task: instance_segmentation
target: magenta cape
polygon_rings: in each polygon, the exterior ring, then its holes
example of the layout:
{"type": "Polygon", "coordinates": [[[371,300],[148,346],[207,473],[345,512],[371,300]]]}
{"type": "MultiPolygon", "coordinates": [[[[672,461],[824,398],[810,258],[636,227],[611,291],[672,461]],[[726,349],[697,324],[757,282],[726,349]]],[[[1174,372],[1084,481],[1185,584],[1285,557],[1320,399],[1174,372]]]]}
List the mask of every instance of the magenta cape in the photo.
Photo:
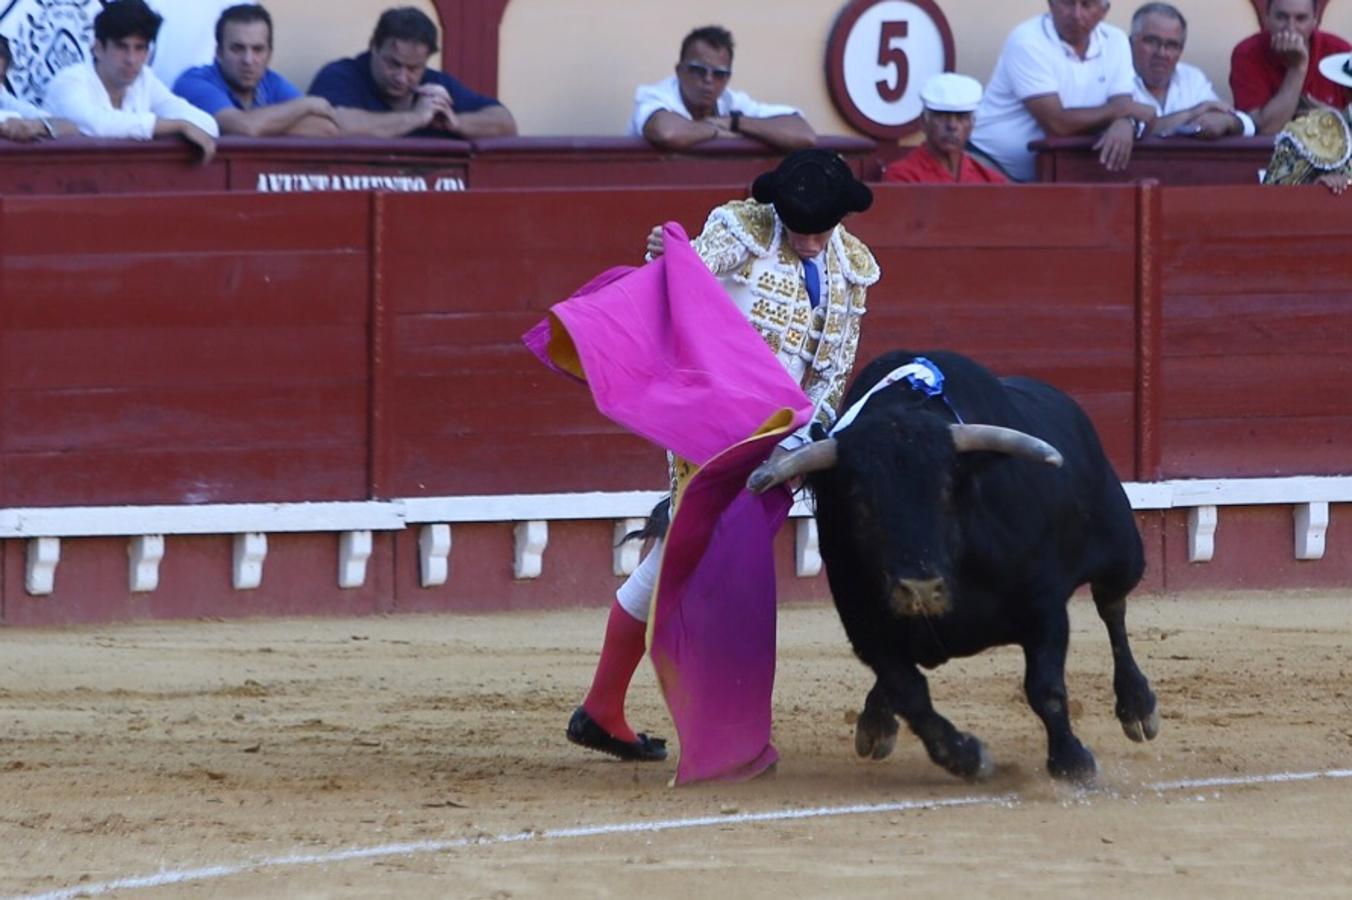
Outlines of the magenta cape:
{"type": "Polygon", "coordinates": [[[676,783],[754,777],[778,759],[770,739],[775,653],[775,593],[773,539],[792,502],[783,488],[755,497],[743,488],[748,474],[767,457],[779,439],[808,420],[812,404],[691,248],[681,227],[669,222],[665,228],[666,255],[646,267],[611,269],[550,310],[549,316],[523,337],[527,345],[550,367],[587,381],[598,409],[623,427],[703,467],[688,483],[668,533],[650,628],[650,652],[680,743],[676,783]]]}

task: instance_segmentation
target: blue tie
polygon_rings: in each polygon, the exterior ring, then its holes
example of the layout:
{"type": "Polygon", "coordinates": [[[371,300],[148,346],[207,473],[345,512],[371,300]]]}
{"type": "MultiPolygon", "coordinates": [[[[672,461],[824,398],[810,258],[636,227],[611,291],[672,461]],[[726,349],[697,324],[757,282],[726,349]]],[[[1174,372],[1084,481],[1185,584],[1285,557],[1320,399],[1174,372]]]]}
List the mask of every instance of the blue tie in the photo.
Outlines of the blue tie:
{"type": "Polygon", "coordinates": [[[820,286],[819,273],[815,262],[811,260],[803,260],[804,278],[811,305],[814,309],[820,304],[820,286]]]}

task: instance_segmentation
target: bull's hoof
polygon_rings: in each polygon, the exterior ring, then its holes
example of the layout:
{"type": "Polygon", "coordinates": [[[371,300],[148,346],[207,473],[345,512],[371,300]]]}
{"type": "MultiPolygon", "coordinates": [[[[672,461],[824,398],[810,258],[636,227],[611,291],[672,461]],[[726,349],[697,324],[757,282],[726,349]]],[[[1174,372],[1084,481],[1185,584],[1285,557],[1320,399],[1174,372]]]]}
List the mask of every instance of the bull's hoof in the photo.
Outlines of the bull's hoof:
{"type": "Polygon", "coordinates": [[[1137,720],[1125,720],[1121,722],[1124,732],[1129,739],[1138,743],[1154,739],[1160,731],[1161,721],[1158,709],[1153,709],[1145,718],[1137,720]]]}
{"type": "Polygon", "coordinates": [[[995,767],[994,762],[984,743],[971,734],[958,732],[953,743],[941,742],[928,746],[931,759],[951,774],[968,781],[981,781],[990,778],[994,773],[995,767]]]}
{"type": "Polygon", "coordinates": [[[1099,771],[1093,753],[1076,740],[1073,745],[1048,758],[1047,767],[1049,774],[1056,779],[1083,785],[1093,784],[1099,771]]]}
{"type": "Polygon", "coordinates": [[[872,716],[866,708],[857,721],[855,735],[855,749],[859,757],[881,760],[889,756],[895,748],[899,726],[892,715],[872,716]]]}
{"type": "Polygon", "coordinates": [[[957,754],[950,772],[970,782],[987,781],[994,773],[995,764],[985,744],[973,735],[963,733],[957,754]]]}

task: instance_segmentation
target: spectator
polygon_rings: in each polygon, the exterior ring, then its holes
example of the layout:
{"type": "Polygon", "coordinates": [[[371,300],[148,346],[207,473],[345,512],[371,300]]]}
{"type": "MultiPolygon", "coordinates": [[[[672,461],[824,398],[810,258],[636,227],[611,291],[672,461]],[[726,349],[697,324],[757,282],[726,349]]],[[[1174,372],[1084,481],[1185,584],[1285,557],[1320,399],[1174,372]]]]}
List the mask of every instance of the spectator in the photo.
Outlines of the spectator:
{"type": "MultiPolygon", "coordinates": [[[[1352,107],[1344,107],[1340,110],[1318,107],[1295,119],[1276,138],[1273,156],[1264,176],[1264,184],[1289,185],[1318,183],[1324,185],[1335,195],[1343,195],[1352,181],[1352,107]]],[[[1352,88],[1352,52],[1325,56],[1320,62],[1321,75],[1336,85],[1352,88]]]]}
{"type": "Polygon", "coordinates": [[[1149,2],[1140,7],[1132,17],[1131,42],[1135,72],[1135,97],[1138,102],[1154,107],[1157,114],[1150,133],[1160,136],[1187,134],[1212,139],[1233,135],[1253,136],[1256,123],[1245,113],[1236,111],[1221,102],[1208,78],[1199,68],[1179,61],[1187,39],[1187,21],[1176,7],[1164,2],[1149,2]]]}
{"type": "Polygon", "coordinates": [[[694,29],[683,39],[675,74],[657,83],[640,86],[637,90],[629,134],[644,137],[658,149],[679,150],[721,138],[740,136],[751,137],[779,150],[795,150],[814,146],[817,136],[798,110],[790,106],[758,103],[745,93],[729,89],[734,49],[732,34],[718,25],[694,29]]]}
{"type": "Polygon", "coordinates": [[[215,119],[171,92],[146,66],[151,42],[155,40],[161,19],[143,0],[113,0],[94,19],[93,61],[65,67],[51,81],[45,102],[54,114],[69,118],[85,136],[140,139],[177,135],[201,149],[204,164],[212,159],[219,130],[215,119]]]}
{"type": "Polygon", "coordinates": [[[8,81],[8,71],[13,60],[11,47],[8,38],[0,35],[0,138],[17,142],[31,142],[78,134],[78,129],[68,120],[52,117],[38,107],[14,95],[8,81]]]}
{"type": "Polygon", "coordinates": [[[1247,111],[1257,124],[1259,133],[1273,134],[1280,130],[1301,110],[1316,103],[1343,109],[1352,99],[1348,87],[1331,81],[1320,73],[1317,63],[1330,54],[1352,51],[1352,44],[1337,36],[1318,29],[1316,0],[1267,0],[1264,30],[1240,42],[1232,52],[1230,84],[1236,108],[1247,111]]]}
{"type": "Polygon", "coordinates": [[[437,28],[423,12],[410,6],[386,10],[379,18],[367,52],[325,65],[316,76],[308,93],[324,98],[336,109],[339,128],[344,133],[383,137],[428,136],[471,138],[517,134],[511,113],[496,99],[472,91],[450,75],[427,68],[428,59],[437,49],[437,28]]]}
{"type": "Polygon", "coordinates": [[[338,134],[335,111],[325,98],[304,95],[284,78],[269,68],[273,47],[273,29],[271,17],[263,6],[256,4],[239,4],[225,9],[216,24],[216,54],[214,63],[186,70],[174,84],[174,91],[197,107],[213,115],[223,133],[245,135],[249,137],[291,135],[326,137],[338,134]]]}
{"type": "Polygon", "coordinates": [[[921,123],[926,141],[903,158],[890,164],[883,173],[883,181],[943,184],[998,184],[1008,182],[1004,176],[972,159],[965,151],[973,129],[973,115],[982,100],[982,86],[975,78],[952,73],[942,73],[929,78],[920,94],[924,109],[921,123]]]}
{"type": "Polygon", "coordinates": [[[1134,140],[1142,136],[1154,116],[1154,108],[1133,100],[1134,75],[1128,38],[1121,30],[1102,22],[1109,8],[1109,0],[1048,0],[1049,12],[1017,25],[1006,41],[977,114],[972,144],[1016,181],[1030,181],[1035,176],[1034,155],[1027,145],[1044,137],[1089,134],[1100,135],[1095,145],[1101,163],[1110,171],[1122,171],[1130,161],[1134,140]]]}

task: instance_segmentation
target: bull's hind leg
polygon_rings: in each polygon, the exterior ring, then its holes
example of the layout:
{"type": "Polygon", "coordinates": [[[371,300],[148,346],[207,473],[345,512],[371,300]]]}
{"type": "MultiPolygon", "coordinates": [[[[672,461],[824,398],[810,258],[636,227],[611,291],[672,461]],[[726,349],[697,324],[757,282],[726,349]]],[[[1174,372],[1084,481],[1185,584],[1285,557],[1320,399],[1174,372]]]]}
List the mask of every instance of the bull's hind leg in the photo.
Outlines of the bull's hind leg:
{"type": "Polygon", "coordinates": [[[1034,635],[1023,647],[1025,655],[1025,690],[1030,706],[1044,724],[1048,739],[1047,769],[1053,777],[1080,782],[1092,781],[1098,770],[1093,755],[1072,732],[1064,676],[1069,636],[1068,614],[1064,606],[1056,606],[1039,622],[1034,635]]]}
{"type": "Polygon", "coordinates": [[[1111,588],[1096,582],[1091,588],[1098,613],[1108,632],[1114,661],[1113,683],[1116,700],[1115,712],[1127,737],[1136,742],[1155,739],[1160,727],[1160,720],[1155,697],[1146,678],[1137,665],[1131,650],[1125,625],[1126,591],[1111,588]]]}
{"type": "Polygon", "coordinates": [[[945,718],[934,710],[926,678],[915,666],[902,664],[876,669],[879,680],[875,690],[884,690],[893,712],[905,720],[912,731],[923,743],[932,761],[954,775],[971,780],[987,778],[994,772],[994,765],[984,744],[974,736],[959,731],[945,718]]]}

